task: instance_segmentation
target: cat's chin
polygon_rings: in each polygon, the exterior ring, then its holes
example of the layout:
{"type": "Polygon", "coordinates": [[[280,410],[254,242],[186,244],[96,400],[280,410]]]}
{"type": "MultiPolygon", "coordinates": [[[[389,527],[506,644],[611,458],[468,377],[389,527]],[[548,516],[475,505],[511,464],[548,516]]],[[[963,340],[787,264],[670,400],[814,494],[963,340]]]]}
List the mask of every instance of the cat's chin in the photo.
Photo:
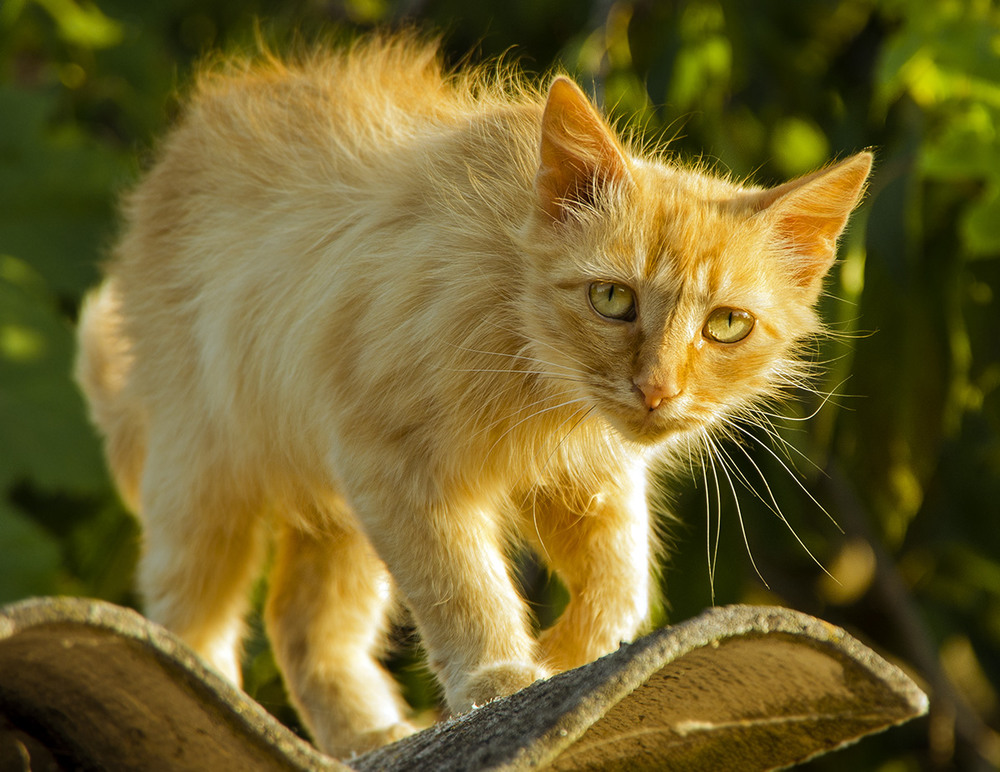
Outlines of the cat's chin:
{"type": "Polygon", "coordinates": [[[626,416],[609,416],[611,424],[625,440],[643,446],[654,446],[664,444],[689,433],[697,428],[696,423],[690,420],[671,417],[665,417],[652,412],[647,413],[633,413],[626,416]]]}

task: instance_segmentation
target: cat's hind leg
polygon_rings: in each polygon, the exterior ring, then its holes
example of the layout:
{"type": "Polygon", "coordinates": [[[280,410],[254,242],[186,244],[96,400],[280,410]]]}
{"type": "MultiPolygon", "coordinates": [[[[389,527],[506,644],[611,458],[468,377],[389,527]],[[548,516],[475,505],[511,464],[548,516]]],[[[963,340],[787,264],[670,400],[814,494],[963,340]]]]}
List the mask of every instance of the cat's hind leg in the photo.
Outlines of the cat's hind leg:
{"type": "Polygon", "coordinates": [[[392,587],[387,571],[362,532],[356,529],[326,524],[308,531],[282,524],[266,610],[266,623],[274,652],[292,699],[318,746],[333,756],[343,757],[383,745],[410,734],[414,728],[403,719],[404,705],[395,682],[376,659],[383,647],[392,587]]]}
{"type": "Polygon", "coordinates": [[[249,487],[207,459],[196,436],[182,438],[176,430],[170,442],[152,443],[142,482],[141,513],[144,524],[144,550],[138,570],[138,581],[146,615],[176,634],[236,685],[241,684],[240,651],[250,585],[259,569],[264,550],[259,498],[249,496],[249,487]]]}

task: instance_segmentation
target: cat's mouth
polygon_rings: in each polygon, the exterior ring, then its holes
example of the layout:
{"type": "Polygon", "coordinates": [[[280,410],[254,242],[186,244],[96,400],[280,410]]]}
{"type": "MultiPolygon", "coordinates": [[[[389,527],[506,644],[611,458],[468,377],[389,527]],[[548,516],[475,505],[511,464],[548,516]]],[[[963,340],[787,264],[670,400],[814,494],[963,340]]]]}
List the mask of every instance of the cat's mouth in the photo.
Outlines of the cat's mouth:
{"type": "Polygon", "coordinates": [[[687,434],[701,426],[703,422],[673,406],[665,405],[651,411],[644,406],[638,408],[624,409],[609,416],[613,425],[627,440],[646,445],[660,444],[676,437],[687,434]]]}

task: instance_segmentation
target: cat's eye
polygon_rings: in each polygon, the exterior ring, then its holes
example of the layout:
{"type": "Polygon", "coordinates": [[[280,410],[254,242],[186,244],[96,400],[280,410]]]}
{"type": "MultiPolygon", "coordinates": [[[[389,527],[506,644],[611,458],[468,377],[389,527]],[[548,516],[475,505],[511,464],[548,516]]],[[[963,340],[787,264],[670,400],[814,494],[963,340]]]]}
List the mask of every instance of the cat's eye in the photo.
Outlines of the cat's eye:
{"type": "Polygon", "coordinates": [[[753,329],[755,322],[755,317],[747,311],[726,307],[721,307],[712,311],[705,323],[703,330],[704,336],[720,343],[736,343],[747,337],[753,329]]]}
{"type": "Polygon", "coordinates": [[[634,321],[636,317],[635,293],[628,287],[624,285],[610,282],[593,282],[589,288],[589,296],[591,304],[595,311],[602,316],[610,319],[626,321],[634,321]]]}

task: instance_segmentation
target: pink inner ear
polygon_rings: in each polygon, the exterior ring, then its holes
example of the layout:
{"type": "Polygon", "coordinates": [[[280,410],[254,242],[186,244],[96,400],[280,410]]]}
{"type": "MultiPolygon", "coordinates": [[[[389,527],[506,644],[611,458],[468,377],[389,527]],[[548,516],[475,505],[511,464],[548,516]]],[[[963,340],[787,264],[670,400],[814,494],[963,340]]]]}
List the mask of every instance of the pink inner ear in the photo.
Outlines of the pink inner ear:
{"type": "Polygon", "coordinates": [[[839,221],[802,214],[789,214],[778,221],[778,231],[786,248],[795,255],[798,260],[795,273],[797,281],[803,286],[807,287],[823,278],[834,262],[836,250],[836,242],[846,223],[846,216],[839,221]]]}
{"type": "Polygon", "coordinates": [[[849,216],[861,197],[873,157],[868,153],[861,153],[841,163],[763,193],[759,202],[760,208],[769,210],[775,218],[775,227],[783,245],[796,259],[795,274],[800,286],[816,289],[835,259],[837,240],[846,226],[849,216]]]}
{"type": "Polygon", "coordinates": [[[535,186],[542,208],[555,219],[564,220],[571,209],[593,205],[602,187],[622,181],[629,176],[624,155],[613,135],[583,92],[569,79],[561,77],[553,81],[542,118],[539,167],[536,175],[535,186]]]}

